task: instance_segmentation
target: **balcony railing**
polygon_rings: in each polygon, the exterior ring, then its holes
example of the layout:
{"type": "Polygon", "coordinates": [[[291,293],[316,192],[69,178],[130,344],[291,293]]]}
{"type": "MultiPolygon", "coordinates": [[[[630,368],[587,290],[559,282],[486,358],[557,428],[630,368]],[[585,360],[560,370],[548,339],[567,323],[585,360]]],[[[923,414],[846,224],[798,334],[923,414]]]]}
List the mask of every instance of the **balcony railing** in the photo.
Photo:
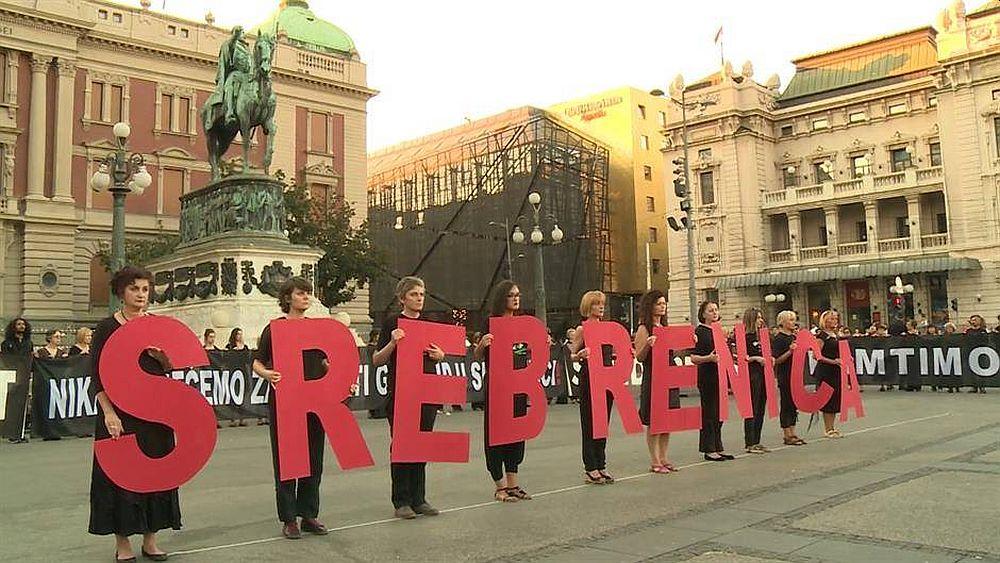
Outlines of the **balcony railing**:
{"type": "Polygon", "coordinates": [[[824,191],[824,184],[817,184],[819,185],[804,186],[795,188],[796,196],[797,200],[807,199],[823,195],[824,191]]]}
{"type": "Polygon", "coordinates": [[[820,246],[818,247],[812,247],[802,248],[800,252],[800,256],[803,261],[809,260],[822,259],[826,258],[828,254],[828,246],[820,246]]]}
{"type": "Polygon", "coordinates": [[[808,186],[788,187],[767,191],[762,194],[762,208],[771,208],[804,203],[811,203],[843,197],[856,197],[864,195],[882,195],[883,193],[908,188],[939,184],[944,180],[942,166],[924,168],[910,168],[897,172],[881,175],[872,175],[840,181],[830,181],[808,186]]]}
{"type": "Polygon", "coordinates": [[[779,250],[771,251],[769,255],[769,259],[771,263],[786,263],[791,262],[792,258],[792,254],[790,249],[779,250]]]}
{"type": "Polygon", "coordinates": [[[778,191],[773,191],[765,192],[763,196],[764,204],[767,205],[772,205],[781,204],[786,201],[786,191],[782,190],[778,191]]]}
{"type": "Polygon", "coordinates": [[[864,241],[858,242],[838,243],[838,253],[842,256],[846,256],[866,254],[868,251],[868,242],[864,241]]]}
{"type": "Polygon", "coordinates": [[[877,189],[882,189],[900,186],[906,182],[906,172],[903,171],[880,176],[873,176],[873,187],[877,189]]]}
{"type": "Polygon", "coordinates": [[[880,252],[894,252],[909,251],[911,248],[911,241],[909,237],[904,238],[898,238],[879,240],[878,243],[880,252]]]}
{"type": "Polygon", "coordinates": [[[948,232],[941,233],[922,235],[921,238],[921,245],[925,248],[930,248],[944,246],[948,245],[948,232]]]}
{"type": "Polygon", "coordinates": [[[943,169],[941,166],[929,167],[931,168],[919,169],[916,172],[916,178],[917,182],[921,183],[934,181],[943,179],[943,169]]]}
{"type": "Polygon", "coordinates": [[[862,191],[864,187],[864,178],[856,178],[850,180],[834,182],[833,187],[835,194],[844,194],[862,191]]]}

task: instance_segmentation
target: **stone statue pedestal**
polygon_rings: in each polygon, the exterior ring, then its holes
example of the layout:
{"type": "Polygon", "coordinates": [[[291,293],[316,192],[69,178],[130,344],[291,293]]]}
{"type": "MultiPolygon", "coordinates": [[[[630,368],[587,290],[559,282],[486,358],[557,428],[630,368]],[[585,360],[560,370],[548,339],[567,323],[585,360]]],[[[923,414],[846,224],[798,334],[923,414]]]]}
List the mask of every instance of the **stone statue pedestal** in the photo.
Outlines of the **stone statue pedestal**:
{"type": "MultiPolygon", "coordinates": [[[[176,318],[200,335],[208,328],[216,330],[216,345],[224,347],[232,328],[242,328],[247,345],[255,346],[261,331],[271,319],[282,315],[277,302],[277,292],[284,281],[293,276],[300,276],[313,281],[316,263],[324,251],[306,246],[291,244],[285,232],[284,184],[271,177],[253,174],[239,174],[225,177],[181,197],[180,243],[174,253],[151,264],[149,269],[154,273],[154,295],[151,301],[151,312],[176,318]]],[[[329,317],[329,311],[316,299],[307,314],[311,317],[329,317]]]]}

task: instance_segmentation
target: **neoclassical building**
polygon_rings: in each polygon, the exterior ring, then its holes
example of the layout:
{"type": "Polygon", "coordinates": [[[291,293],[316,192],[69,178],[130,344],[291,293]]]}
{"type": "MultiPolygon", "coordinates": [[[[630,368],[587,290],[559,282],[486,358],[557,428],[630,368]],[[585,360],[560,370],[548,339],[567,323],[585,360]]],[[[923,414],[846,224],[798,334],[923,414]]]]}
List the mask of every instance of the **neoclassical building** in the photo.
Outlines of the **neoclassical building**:
{"type": "MultiPolygon", "coordinates": [[[[687,100],[702,103],[703,111],[689,111],[690,159],[694,208],[697,299],[719,299],[725,321],[731,323],[747,306],[763,307],[772,320],[778,310],[791,308],[814,323],[821,309],[839,309],[846,325],[862,328],[876,321],[889,322],[896,294],[889,291],[897,276],[914,291],[902,294],[905,316],[940,323],[980,313],[994,324],[1000,309],[1000,56],[1000,2],[993,0],[968,13],[960,0],[942,12],[935,25],[903,31],[795,59],[796,74],[783,89],[777,77],[758,83],[748,62],[737,72],[726,62],[721,71],[686,87],[687,100]]],[[[682,322],[688,318],[686,231],[669,233],[669,321],[682,322]]],[[[680,112],[671,106],[663,156],[666,167],[683,152],[680,112]]],[[[666,184],[673,214],[680,215],[669,177],[666,184]]]]}
{"type": "MultiPolygon", "coordinates": [[[[215,26],[211,13],[200,23],[153,11],[148,0],[139,9],[103,1],[5,0],[0,3],[0,243],[0,319],[25,316],[40,329],[90,323],[107,314],[108,276],[95,253],[100,243],[110,241],[111,199],[107,193],[96,194],[87,187],[97,162],[113,148],[112,125],[120,120],[131,124],[130,150],[143,153],[154,184],[140,196],[130,195],[126,204],[128,237],[149,237],[178,231],[179,196],[204,185],[210,179],[204,137],[197,111],[213,90],[219,48],[231,31],[215,26]]],[[[272,71],[278,100],[274,168],[309,186],[314,198],[342,195],[357,207],[359,221],[366,217],[366,104],[375,92],[366,85],[366,68],[347,33],[315,16],[305,0],[282,0],[275,13],[264,22],[247,22],[250,36],[257,28],[278,33],[279,43],[272,71]]],[[[367,317],[367,291],[346,309],[360,319],[367,317]]],[[[240,155],[240,146],[234,146],[230,155],[240,155]]]]}

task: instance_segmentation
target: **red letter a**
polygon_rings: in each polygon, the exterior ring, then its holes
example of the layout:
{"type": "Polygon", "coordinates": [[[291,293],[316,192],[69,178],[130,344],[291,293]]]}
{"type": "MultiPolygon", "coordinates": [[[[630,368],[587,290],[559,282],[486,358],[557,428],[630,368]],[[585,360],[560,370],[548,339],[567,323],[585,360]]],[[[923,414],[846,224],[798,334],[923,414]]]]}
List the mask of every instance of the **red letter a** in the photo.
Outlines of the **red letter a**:
{"type": "Polygon", "coordinates": [[[588,320],[583,323],[585,347],[589,350],[588,365],[592,408],[593,434],[595,439],[606,438],[608,434],[608,417],[606,395],[607,391],[612,394],[624,427],[627,433],[642,433],[642,426],[635,403],[626,386],[626,381],[630,378],[634,365],[634,356],[627,332],[620,324],[608,321],[596,321],[588,320]],[[616,360],[612,366],[605,366],[603,360],[602,346],[610,343],[616,360]]]}
{"type": "Polygon", "coordinates": [[[545,373],[549,358],[546,329],[539,320],[531,316],[490,317],[490,332],[493,336],[493,342],[490,347],[489,382],[487,400],[489,404],[489,445],[493,446],[529,440],[540,434],[544,426],[547,408],[547,400],[539,379],[545,373]],[[515,370],[513,360],[513,346],[519,343],[526,343],[531,360],[526,368],[515,370]],[[525,416],[514,418],[514,394],[527,394],[530,406],[525,416]]]}
{"type": "Polygon", "coordinates": [[[140,450],[135,434],[122,435],[118,440],[107,439],[94,441],[95,457],[107,476],[120,487],[138,493],[160,492],[176,488],[193,478],[209,459],[216,443],[216,419],[213,409],[197,390],[171,378],[150,376],[139,365],[139,356],[149,348],[161,348],[175,367],[208,366],[208,358],[197,337],[181,322],[168,317],[146,316],[131,321],[117,330],[106,343],[100,355],[99,371],[105,392],[116,408],[144,420],[164,424],[174,430],[175,446],[171,452],[161,458],[150,458],[140,450]]]}
{"type": "Polygon", "coordinates": [[[282,374],[281,380],[274,388],[278,435],[279,468],[280,480],[288,480],[309,476],[311,472],[308,451],[307,413],[314,413],[319,419],[342,469],[349,469],[375,465],[354,417],[343,401],[350,395],[350,385],[357,380],[359,360],[358,350],[348,329],[342,323],[327,319],[277,319],[270,322],[274,360],[274,369],[282,374]],[[326,356],[328,368],[325,375],[319,379],[305,380],[303,354],[307,350],[318,350],[326,356]]]}

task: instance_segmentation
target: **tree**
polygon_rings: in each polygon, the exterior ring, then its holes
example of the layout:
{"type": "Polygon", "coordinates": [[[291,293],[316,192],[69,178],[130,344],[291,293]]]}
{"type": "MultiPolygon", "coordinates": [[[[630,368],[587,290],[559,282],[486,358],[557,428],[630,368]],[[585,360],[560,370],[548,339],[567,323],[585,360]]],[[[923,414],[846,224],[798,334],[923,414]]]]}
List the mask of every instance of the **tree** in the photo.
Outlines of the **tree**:
{"type": "Polygon", "coordinates": [[[374,248],[370,239],[367,219],[357,226],[351,225],[357,211],[342,197],[330,197],[323,201],[312,199],[308,186],[297,184],[286,189],[284,198],[287,217],[288,236],[292,243],[313,246],[325,252],[317,263],[315,281],[317,294],[324,306],[331,307],[353,300],[356,289],[365,287],[385,269],[385,261],[383,254],[374,248]]]}
{"type": "MultiPolygon", "coordinates": [[[[180,239],[178,235],[160,232],[153,238],[127,238],[125,242],[125,264],[143,267],[147,267],[150,262],[172,253],[178,244],[180,239]]],[[[106,270],[111,271],[111,255],[110,244],[106,242],[100,242],[97,253],[101,257],[101,261],[106,270]]]]}

